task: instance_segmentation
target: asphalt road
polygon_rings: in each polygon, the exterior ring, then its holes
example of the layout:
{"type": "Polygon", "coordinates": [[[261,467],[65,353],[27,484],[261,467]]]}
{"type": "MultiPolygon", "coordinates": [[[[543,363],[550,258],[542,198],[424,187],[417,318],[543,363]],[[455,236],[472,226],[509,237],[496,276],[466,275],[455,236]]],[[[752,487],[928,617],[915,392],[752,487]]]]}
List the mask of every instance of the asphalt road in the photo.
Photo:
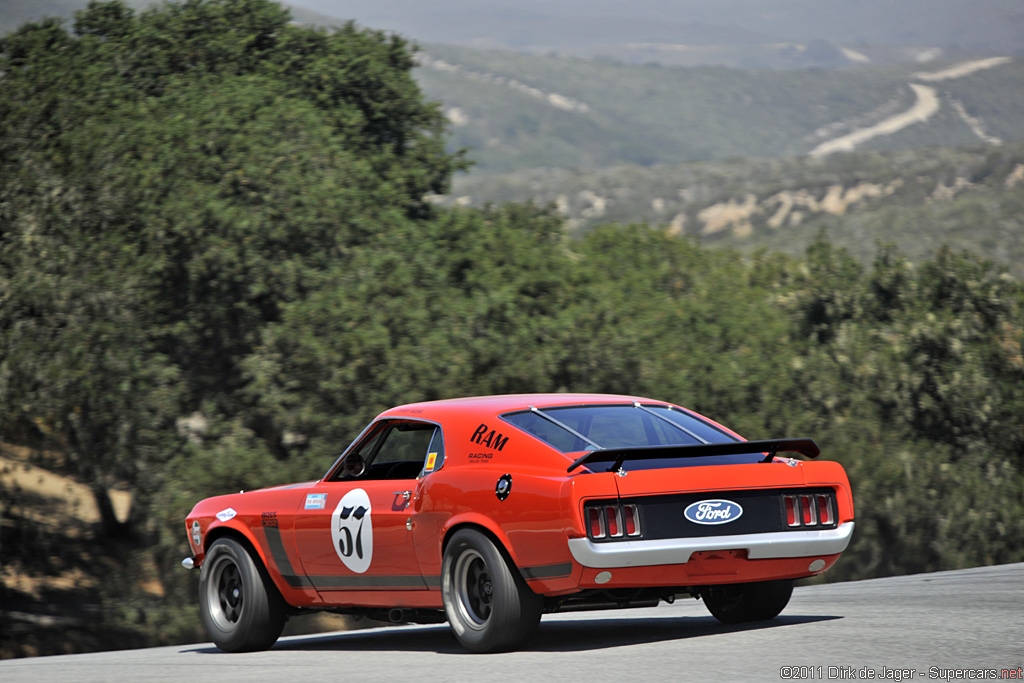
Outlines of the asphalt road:
{"type": "Polygon", "coordinates": [[[688,600],[648,609],[583,613],[544,617],[536,640],[524,651],[495,655],[469,655],[459,648],[445,626],[405,626],[284,638],[269,652],[226,655],[208,644],[0,661],[0,679],[3,683],[69,681],[304,681],[378,681],[575,680],[586,681],[682,680],[687,681],[870,680],[928,680],[977,680],[979,670],[1002,671],[1024,666],[1024,563],[947,572],[798,588],[783,616],[769,622],[741,627],[725,627],[711,618],[701,603],[688,600]]]}

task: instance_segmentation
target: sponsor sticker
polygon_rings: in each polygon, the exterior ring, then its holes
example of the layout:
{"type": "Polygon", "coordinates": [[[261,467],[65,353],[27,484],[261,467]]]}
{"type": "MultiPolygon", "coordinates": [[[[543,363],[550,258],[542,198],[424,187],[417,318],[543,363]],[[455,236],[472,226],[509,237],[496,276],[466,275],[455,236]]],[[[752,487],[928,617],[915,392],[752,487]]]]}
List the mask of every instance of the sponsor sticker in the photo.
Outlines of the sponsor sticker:
{"type": "Polygon", "coordinates": [[[221,511],[216,514],[217,519],[223,522],[228,521],[232,519],[237,515],[237,511],[230,507],[226,509],[221,511]]]}
{"type": "Polygon", "coordinates": [[[327,494],[321,493],[319,494],[308,494],[306,497],[304,507],[305,510],[310,510],[325,509],[327,494]]]}
{"type": "Polygon", "coordinates": [[[331,535],[335,551],[343,563],[352,571],[360,574],[366,572],[372,560],[373,542],[373,535],[370,498],[364,489],[353,489],[343,496],[332,515],[331,524],[331,535]]]}
{"type": "Polygon", "coordinates": [[[425,468],[427,472],[433,471],[435,467],[438,452],[432,452],[428,453],[425,468]]]}
{"type": "Polygon", "coordinates": [[[704,525],[717,525],[732,522],[741,517],[744,509],[738,504],[732,501],[720,499],[698,501],[685,508],[683,517],[692,522],[704,525]]]}

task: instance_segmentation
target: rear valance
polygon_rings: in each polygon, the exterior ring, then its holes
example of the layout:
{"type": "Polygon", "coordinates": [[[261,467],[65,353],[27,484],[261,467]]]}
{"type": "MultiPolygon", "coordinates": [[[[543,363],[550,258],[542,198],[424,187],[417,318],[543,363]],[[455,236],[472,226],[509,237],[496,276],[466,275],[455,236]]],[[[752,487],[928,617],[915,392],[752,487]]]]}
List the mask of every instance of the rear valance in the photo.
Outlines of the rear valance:
{"type": "Polygon", "coordinates": [[[614,464],[608,471],[617,470],[627,460],[659,459],[685,457],[701,457],[763,453],[767,454],[762,462],[770,462],[778,452],[792,452],[801,454],[809,458],[816,458],[820,453],[820,449],[811,438],[793,438],[786,439],[716,443],[689,445],[652,446],[624,448],[597,449],[589,452],[577,459],[567,468],[567,473],[591,460],[614,460],[614,464]]]}

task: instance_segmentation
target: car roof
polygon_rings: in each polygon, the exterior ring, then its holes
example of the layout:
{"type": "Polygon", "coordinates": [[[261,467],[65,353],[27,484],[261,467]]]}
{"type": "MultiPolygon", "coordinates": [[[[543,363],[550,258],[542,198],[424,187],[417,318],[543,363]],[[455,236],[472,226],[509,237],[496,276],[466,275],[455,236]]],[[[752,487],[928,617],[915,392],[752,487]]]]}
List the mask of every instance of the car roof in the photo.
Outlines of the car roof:
{"type": "Polygon", "coordinates": [[[518,410],[525,410],[532,406],[538,408],[590,404],[619,404],[636,402],[655,403],[667,403],[637,396],[589,393],[535,393],[468,397],[413,403],[395,407],[382,413],[379,417],[407,417],[413,414],[426,418],[457,414],[478,414],[482,413],[497,414],[518,410]]]}

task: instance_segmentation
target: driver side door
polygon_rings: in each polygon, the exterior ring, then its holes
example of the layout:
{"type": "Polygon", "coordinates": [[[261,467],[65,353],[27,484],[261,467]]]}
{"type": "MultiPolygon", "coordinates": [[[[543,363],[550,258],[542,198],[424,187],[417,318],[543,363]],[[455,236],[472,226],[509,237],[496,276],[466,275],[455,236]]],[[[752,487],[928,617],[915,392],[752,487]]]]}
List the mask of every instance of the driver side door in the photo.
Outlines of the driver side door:
{"type": "Polygon", "coordinates": [[[338,473],[329,481],[321,481],[310,489],[296,514],[296,545],[304,569],[310,581],[327,604],[344,604],[353,600],[352,591],[427,590],[412,545],[412,503],[422,476],[439,467],[443,459],[443,440],[440,427],[432,423],[404,420],[384,420],[374,426],[346,456],[338,473]]]}

